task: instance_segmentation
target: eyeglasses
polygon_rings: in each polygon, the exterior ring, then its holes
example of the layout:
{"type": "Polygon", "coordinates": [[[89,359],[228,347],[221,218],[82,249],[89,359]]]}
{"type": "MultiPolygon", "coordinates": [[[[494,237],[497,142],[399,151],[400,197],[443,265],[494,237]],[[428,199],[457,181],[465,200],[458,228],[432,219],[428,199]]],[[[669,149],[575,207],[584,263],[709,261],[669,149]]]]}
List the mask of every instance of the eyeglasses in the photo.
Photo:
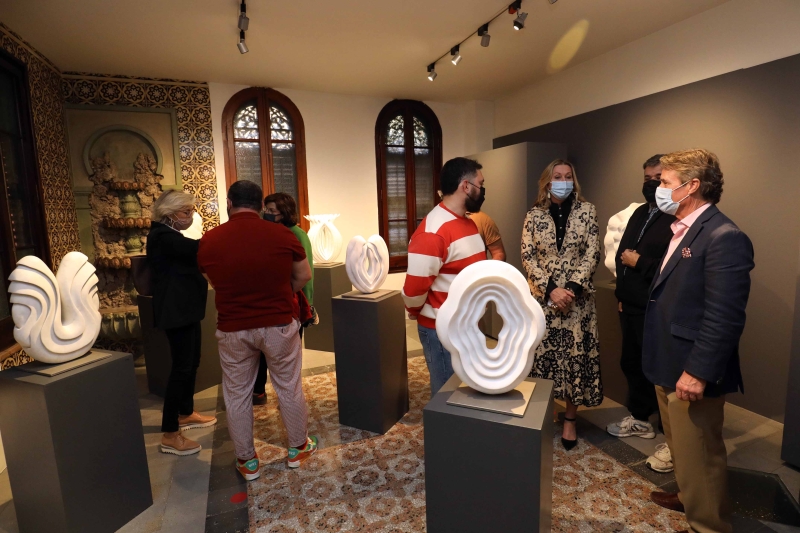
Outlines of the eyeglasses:
{"type": "Polygon", "coordinates": [[[480,190],[483,187],[480,187],[472,183],[467,180],[465,180],[466,183],[473,186],[474,187],[480,190]]]}

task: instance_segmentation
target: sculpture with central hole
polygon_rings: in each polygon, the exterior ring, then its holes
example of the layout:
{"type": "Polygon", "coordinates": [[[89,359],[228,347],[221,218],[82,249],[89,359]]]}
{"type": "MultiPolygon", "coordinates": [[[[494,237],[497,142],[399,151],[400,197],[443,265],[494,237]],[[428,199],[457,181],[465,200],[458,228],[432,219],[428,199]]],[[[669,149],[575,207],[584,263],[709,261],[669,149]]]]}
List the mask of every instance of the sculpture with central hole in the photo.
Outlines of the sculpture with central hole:
{"type": "Polygon", "coordinates": [[[385,281],[389,270],[389,255],[388,248],[383,238],[376,234],[366,240],[360,235],[352,238],[347,247],[346,254],[346,271],[351,282],[361,293],[368,294],[376,292],[385,281]]]}
{"type": "Polygon", "coordinates": [[[450,286],[447,298],[437,313],[436,329],[440,342],[451,354],[453,368],[458,377],[469,387],[486,394],[502,394],[514,389],[528,376],[533,364],[536,350],[543,339],[546,327],[545,317],[540,305],[531,295],[526,279],[516,268],[504,262],[488,260],[472,264],[458,274],[450,286]],[[503,322],[496,347],[490,349],[486,346],[485,337],[478,327],[478,322],[490,301],[494,302],[503,322]]]}

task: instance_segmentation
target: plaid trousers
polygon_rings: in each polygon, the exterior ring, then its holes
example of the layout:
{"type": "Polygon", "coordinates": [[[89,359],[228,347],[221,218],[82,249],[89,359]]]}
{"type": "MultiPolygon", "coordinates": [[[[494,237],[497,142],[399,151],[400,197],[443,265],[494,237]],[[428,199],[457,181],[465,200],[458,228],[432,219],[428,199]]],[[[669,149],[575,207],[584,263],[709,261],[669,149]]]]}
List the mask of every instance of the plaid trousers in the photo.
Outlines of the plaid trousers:
{"type": "Polygon", "coordinates": [[[307,437],[307,407],[302,388],[301,376],[302,360],[301,340],[299,334],[299,322],[294,322],[285,326],[266,327],[232,332],[216,331],[221,366],[223,374],[223,393],[226,406],[229,433],[234,444],[236,456],[242,460],[248,460],[256,456],[253,438],[253,408],[252,397],[261,351],[265,354],[285,426],[288,434],[289,446],[300,447],[305,445],[307,437]]]}

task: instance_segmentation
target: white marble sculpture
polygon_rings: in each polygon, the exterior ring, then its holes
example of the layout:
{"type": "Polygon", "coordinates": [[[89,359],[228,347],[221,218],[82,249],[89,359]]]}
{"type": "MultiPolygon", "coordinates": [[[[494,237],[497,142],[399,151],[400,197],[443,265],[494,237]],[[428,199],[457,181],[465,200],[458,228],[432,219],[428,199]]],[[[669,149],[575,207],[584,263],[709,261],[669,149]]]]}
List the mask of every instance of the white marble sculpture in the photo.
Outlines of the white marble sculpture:
{"type": "Polygon", "coordinates": [[[342,236],[335,226],[333,222],[340,214],[326,214],[324,215],[306,215],[305,218],[309,220],[312,224],[309,230],[308,235],[312,245],[313,258],[315,263],[324,264],[334,262],[338,257],[341,251],[342,245],[342,236]]]}
{"type": "Polygon", "coordinates": [[[34,256],[26,256],[19,260],[16,267],[9,277],[13,319],[15,326],[13,333],[15,339],[32,358],[38,361],[51,364],[63,363],[77,358],[88,352],[98,337],[101,324],[101,315],[99,311],[98,282],[94,267],[81,252],[70,252],[63,259],[55,276],[42,260],[34,256]]]}
{"type": "Polygon", "coordinates": [[[360,236],[353,237],[348,244],[346,252],[346,270],[351,283],[361,292],[367,294],[376,292],[384,283],[389,272],[389,255],[388,248],[383,238],[375,233],[367,240],[360,236]]]}
{"type": "Polygon", "coordinates": [[[199,213],[195,212],[193,215],[193,220],[191,226],[185,230],[182,230],[180,233],[186,237],[194,240],[198,240],[202,237],[204,233],[203,226],[203,219],[199,213]]]}
{"type": "Polygon", "coordinates": [[[607,232],[604,239],[605,257],[604,264],[616,278],[616,265],[615,260],[618,249],[619,243],[627,226],[628,221],[633,213],[643,203],[631,203],[627,208],[612,216],[609,220],[607,228],[607,232]]]}
{"type": "Polygon", "coordinates": [[[454,371],[463,382],[473,389],[488,394],[501,394],[512,390],[528,376],[533,364],[536,350],[543,338],[546,327],[545,317],[540,305],[531,295],[526,278],[514,267],[502,261],[482,261],[468,266],[457,275],[450,285],[448,296],[438,312],[436,319],[436,330],[440,341],[450,353],[454,371]],[[485,337],[478,327],[478,321],[484,313],[489,301],[493,301],[504,323],[495,348],[487,348],[485,337]]]}

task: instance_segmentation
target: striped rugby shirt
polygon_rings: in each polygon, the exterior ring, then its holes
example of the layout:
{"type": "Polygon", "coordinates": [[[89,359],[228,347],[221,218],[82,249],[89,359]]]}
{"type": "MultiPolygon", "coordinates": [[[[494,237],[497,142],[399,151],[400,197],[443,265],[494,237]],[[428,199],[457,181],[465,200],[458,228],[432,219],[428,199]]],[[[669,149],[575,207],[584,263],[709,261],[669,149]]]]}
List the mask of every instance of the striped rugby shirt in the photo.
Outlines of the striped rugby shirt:
{"type": "Polygon", "coordinates": [[[485,246],[473,221],[468,218],[456,215],[440,202],[423,220],[412,236],[408,249],[408,269],[402,293],[406,308],[411,316],[416,316],[420,325],[429,328],[435,328],[435,321],[438,310],[446,299],[450,285],[458,273],[470,264],[486,259],[485,246]]]}

